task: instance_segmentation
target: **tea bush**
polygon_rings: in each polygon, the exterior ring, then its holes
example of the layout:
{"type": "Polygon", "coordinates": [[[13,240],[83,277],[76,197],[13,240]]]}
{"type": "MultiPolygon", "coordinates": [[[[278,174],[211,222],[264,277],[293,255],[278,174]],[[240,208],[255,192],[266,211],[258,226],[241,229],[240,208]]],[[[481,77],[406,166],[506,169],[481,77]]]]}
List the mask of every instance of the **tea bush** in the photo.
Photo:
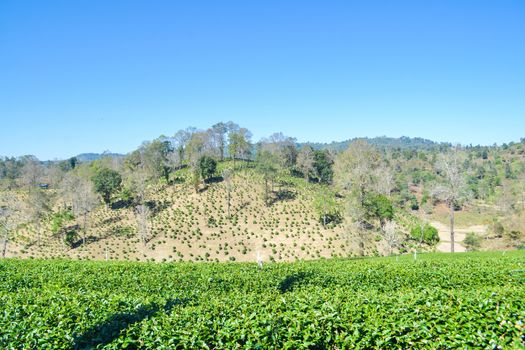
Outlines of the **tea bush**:
{"type": "Polygon", "coordinates": [[[411,256],[266,264],[261,270],[253,263],[150,263],[49,260],[0,260],[0,348],[5,349],[225,349],[238,348],[261,349],[330,349],[449,348],[518,348],[524,346],[525,296],[525,251],[505,253],[420,254],[415,262],[411,256]]]}

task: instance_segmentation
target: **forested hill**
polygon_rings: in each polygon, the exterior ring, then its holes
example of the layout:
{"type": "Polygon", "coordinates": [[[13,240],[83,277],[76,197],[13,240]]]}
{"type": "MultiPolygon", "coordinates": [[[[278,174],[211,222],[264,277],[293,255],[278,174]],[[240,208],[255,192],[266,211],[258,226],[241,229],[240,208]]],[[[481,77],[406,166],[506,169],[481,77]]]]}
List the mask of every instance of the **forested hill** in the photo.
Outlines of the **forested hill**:
{"type": "Polygon", "coordinates": [[[121,158],[125,156],[123,154],[107,152],[102,152],[104,153],[83,153],[78,155],[73,158],[75,158],[80,162],[88,162],[100,159],[106,157],[121,158]]]}
{"type": "Polygon", "coordinates": [[[427,150],[446,149],[452,146],[451,143],[442,143],[418,137],[410,138],[412,137],[403,136],[398,138],[383,136],[370,138],[366,137],[349,139],[344,141],[327,143],[307,142],[299,144],[300,146],[307,145],[315,149],[326,149],[334,151],[342,151],[348,148],[349,144],[357,140],[364,140],[369,144],[381,149],[399,149],[422,150],[427,150]]]}

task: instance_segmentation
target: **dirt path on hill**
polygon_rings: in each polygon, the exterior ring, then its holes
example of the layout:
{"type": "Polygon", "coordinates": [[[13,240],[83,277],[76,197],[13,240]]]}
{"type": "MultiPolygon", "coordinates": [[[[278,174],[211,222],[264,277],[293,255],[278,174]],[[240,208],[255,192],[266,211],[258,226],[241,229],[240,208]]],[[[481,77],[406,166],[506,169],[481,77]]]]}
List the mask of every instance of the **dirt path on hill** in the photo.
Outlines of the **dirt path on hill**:
{"type": "MultiPolygon", "coordinates": [[[[463,240],[465,239],[467,233],[473,232],[479,235],[484,235],[487,230],[487,225],[475,225],[464,228],[455,227],[455,237],[454,252],[464,252],[467,250],[463,244],[463,240]]],[[[431,221],[430,224],[435,227],[438,231],[440,241],[437,246],[437,251],[442,252],[450,252],[451,247],[450,236],[450,227],[440,222],[435,221],[431,221]]]]}

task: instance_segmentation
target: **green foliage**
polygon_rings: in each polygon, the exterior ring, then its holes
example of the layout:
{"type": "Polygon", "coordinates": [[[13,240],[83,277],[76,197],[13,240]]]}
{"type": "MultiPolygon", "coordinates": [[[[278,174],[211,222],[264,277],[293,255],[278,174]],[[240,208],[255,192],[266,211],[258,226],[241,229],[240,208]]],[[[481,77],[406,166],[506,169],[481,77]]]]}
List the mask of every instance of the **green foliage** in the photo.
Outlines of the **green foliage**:
{"type": "Polygon", "coordinates": [[[330,157],[327,151],[316,150],[314,153],[314,159],[313,168],[314,166],[316,176],[319,182],[323,184],[331,184],[333,179],[333,162],[330,157]]]}
{"type": "Polygon", "coordinates": [[[171,143],[163,138],[159,138],[149,143],[144,146],[143,155],[143,160],[147,169],[154,179],[163,178],[167,182],[169,182],[169,177],[171,172],[171,168],[168,164],[168,156],[173,150],[171,143]]]}
{"type": "Polygon", "coordinates": [[[108,168],[100,168],[92,178],[93,185],[96,192],[99,193],[106,204],[110,204],[112,195],[120,189],[122,182],[122,178],[120,174],[116,171],[108,168]]]}
{"type": "Polygon", "coordinates": [[[78,159],[75,157],[73,157],[67,160],[61,161],[58,165],[61,170],[65,172],[72,170],[74,170],[78,163],[78,159]]]}
{"type": "Polygon", "coordinates": [[[339,204],[335,198],[335,194],[330,191],[326,188],[324,188],[315,195],[313,203],[316,212],[318,216],[320,222],[325,226],[329,224],[335,225],[341,222],[341,209],[339,204]]]}
{"type": "Polygon", "coordinates": [[[439,240],[438,230],[434,227],[429,224],[425,224],[422,228],[420,225],[414,225],[411,230],[410,233],[412,239],[417,241],[421,241],[424,243],[431,245],[436,244],[439,240]]]}
{"type": "Polygon", "coordinates": [[[394,209],[392,203],[389,198],[384,195],[380,194],[372,193],[368,193],[364,199],[363,205],[366,212],[368,218],[373,218],[377,219],[381,222],[381,226],[386,220],[392,220],[394,216],[394,209]]]}
{"type": "Polygon", "coordinates": [[[203,156],[199,158],[198,165],[198,170],[199,174],[203,180],[207,180],[215,175],[217,167],[217,162],[212,158],[208,156],[203,156]]]}
{"type": "Polygon", "coordinates": [[[481,237],[473,232],[468,232],[470,233],[467,233],[465,238],[463,242],[468,249],[468,250],[473,251],[477,250],[480,248],[482,240],[481,237]]]}
{"type": "Polygon", "coordinates": [[[58,233],[63,229],[65,224],[70,221],[74,219],[74,217],[73,213],[69,210],[64,210],[53,214],[51,218],[51,230],[54,234],[58,233]]]}
{"type": "Polygon", "coordinates": [[[53,214],[51,218],[51,231],[55,234],[59,234],[62,238],[65,244],[71,247],[78,237],[76,230],[72,228],[68,227],[68,223],[72,221],[75,218],[73,213],[69,210],[63,210],[53,214]]]}
{"type": "Polygon", "coordinates": [[[410,209],[416,211],[414,210],[419,210],[419,204],[415,195],[412,194],[409,201],[410,209]]]}
{"type": "Polygon", "coordinates": [[[475,253],[451,255],[439,254],[420,254],[416,262],[409,256],[352,260],[337,260],[267,265],[260,271],[255,263],[195,264],[172,264],[11,260],[0,260],[0,298],[2,309],[0,316],[0,349],[194,349],[198,348],[221,349],[344,349],[523,348],[525,297],[525,277],[520,270],[525,262],[525,251],[506,253],[475,253]]]}

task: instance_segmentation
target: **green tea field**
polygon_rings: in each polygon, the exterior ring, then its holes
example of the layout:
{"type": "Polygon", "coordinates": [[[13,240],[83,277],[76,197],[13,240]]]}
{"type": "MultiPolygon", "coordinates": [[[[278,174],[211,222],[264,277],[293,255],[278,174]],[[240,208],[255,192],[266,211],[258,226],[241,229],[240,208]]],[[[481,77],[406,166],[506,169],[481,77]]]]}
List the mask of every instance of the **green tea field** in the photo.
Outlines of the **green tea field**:
{"type": "Polygon", "coordinates": [[[81,262],[62,260],[0,260],[0,349],[231,349],[238,348],[261,349],[305,349],[474,348],[522,348],[525,344],[525,254],[522,250],[504,253],[420,254],[415,261],[412,255],[395,257],[266,264],[261,270],[255,263],[175,263],[81,262]]]}

